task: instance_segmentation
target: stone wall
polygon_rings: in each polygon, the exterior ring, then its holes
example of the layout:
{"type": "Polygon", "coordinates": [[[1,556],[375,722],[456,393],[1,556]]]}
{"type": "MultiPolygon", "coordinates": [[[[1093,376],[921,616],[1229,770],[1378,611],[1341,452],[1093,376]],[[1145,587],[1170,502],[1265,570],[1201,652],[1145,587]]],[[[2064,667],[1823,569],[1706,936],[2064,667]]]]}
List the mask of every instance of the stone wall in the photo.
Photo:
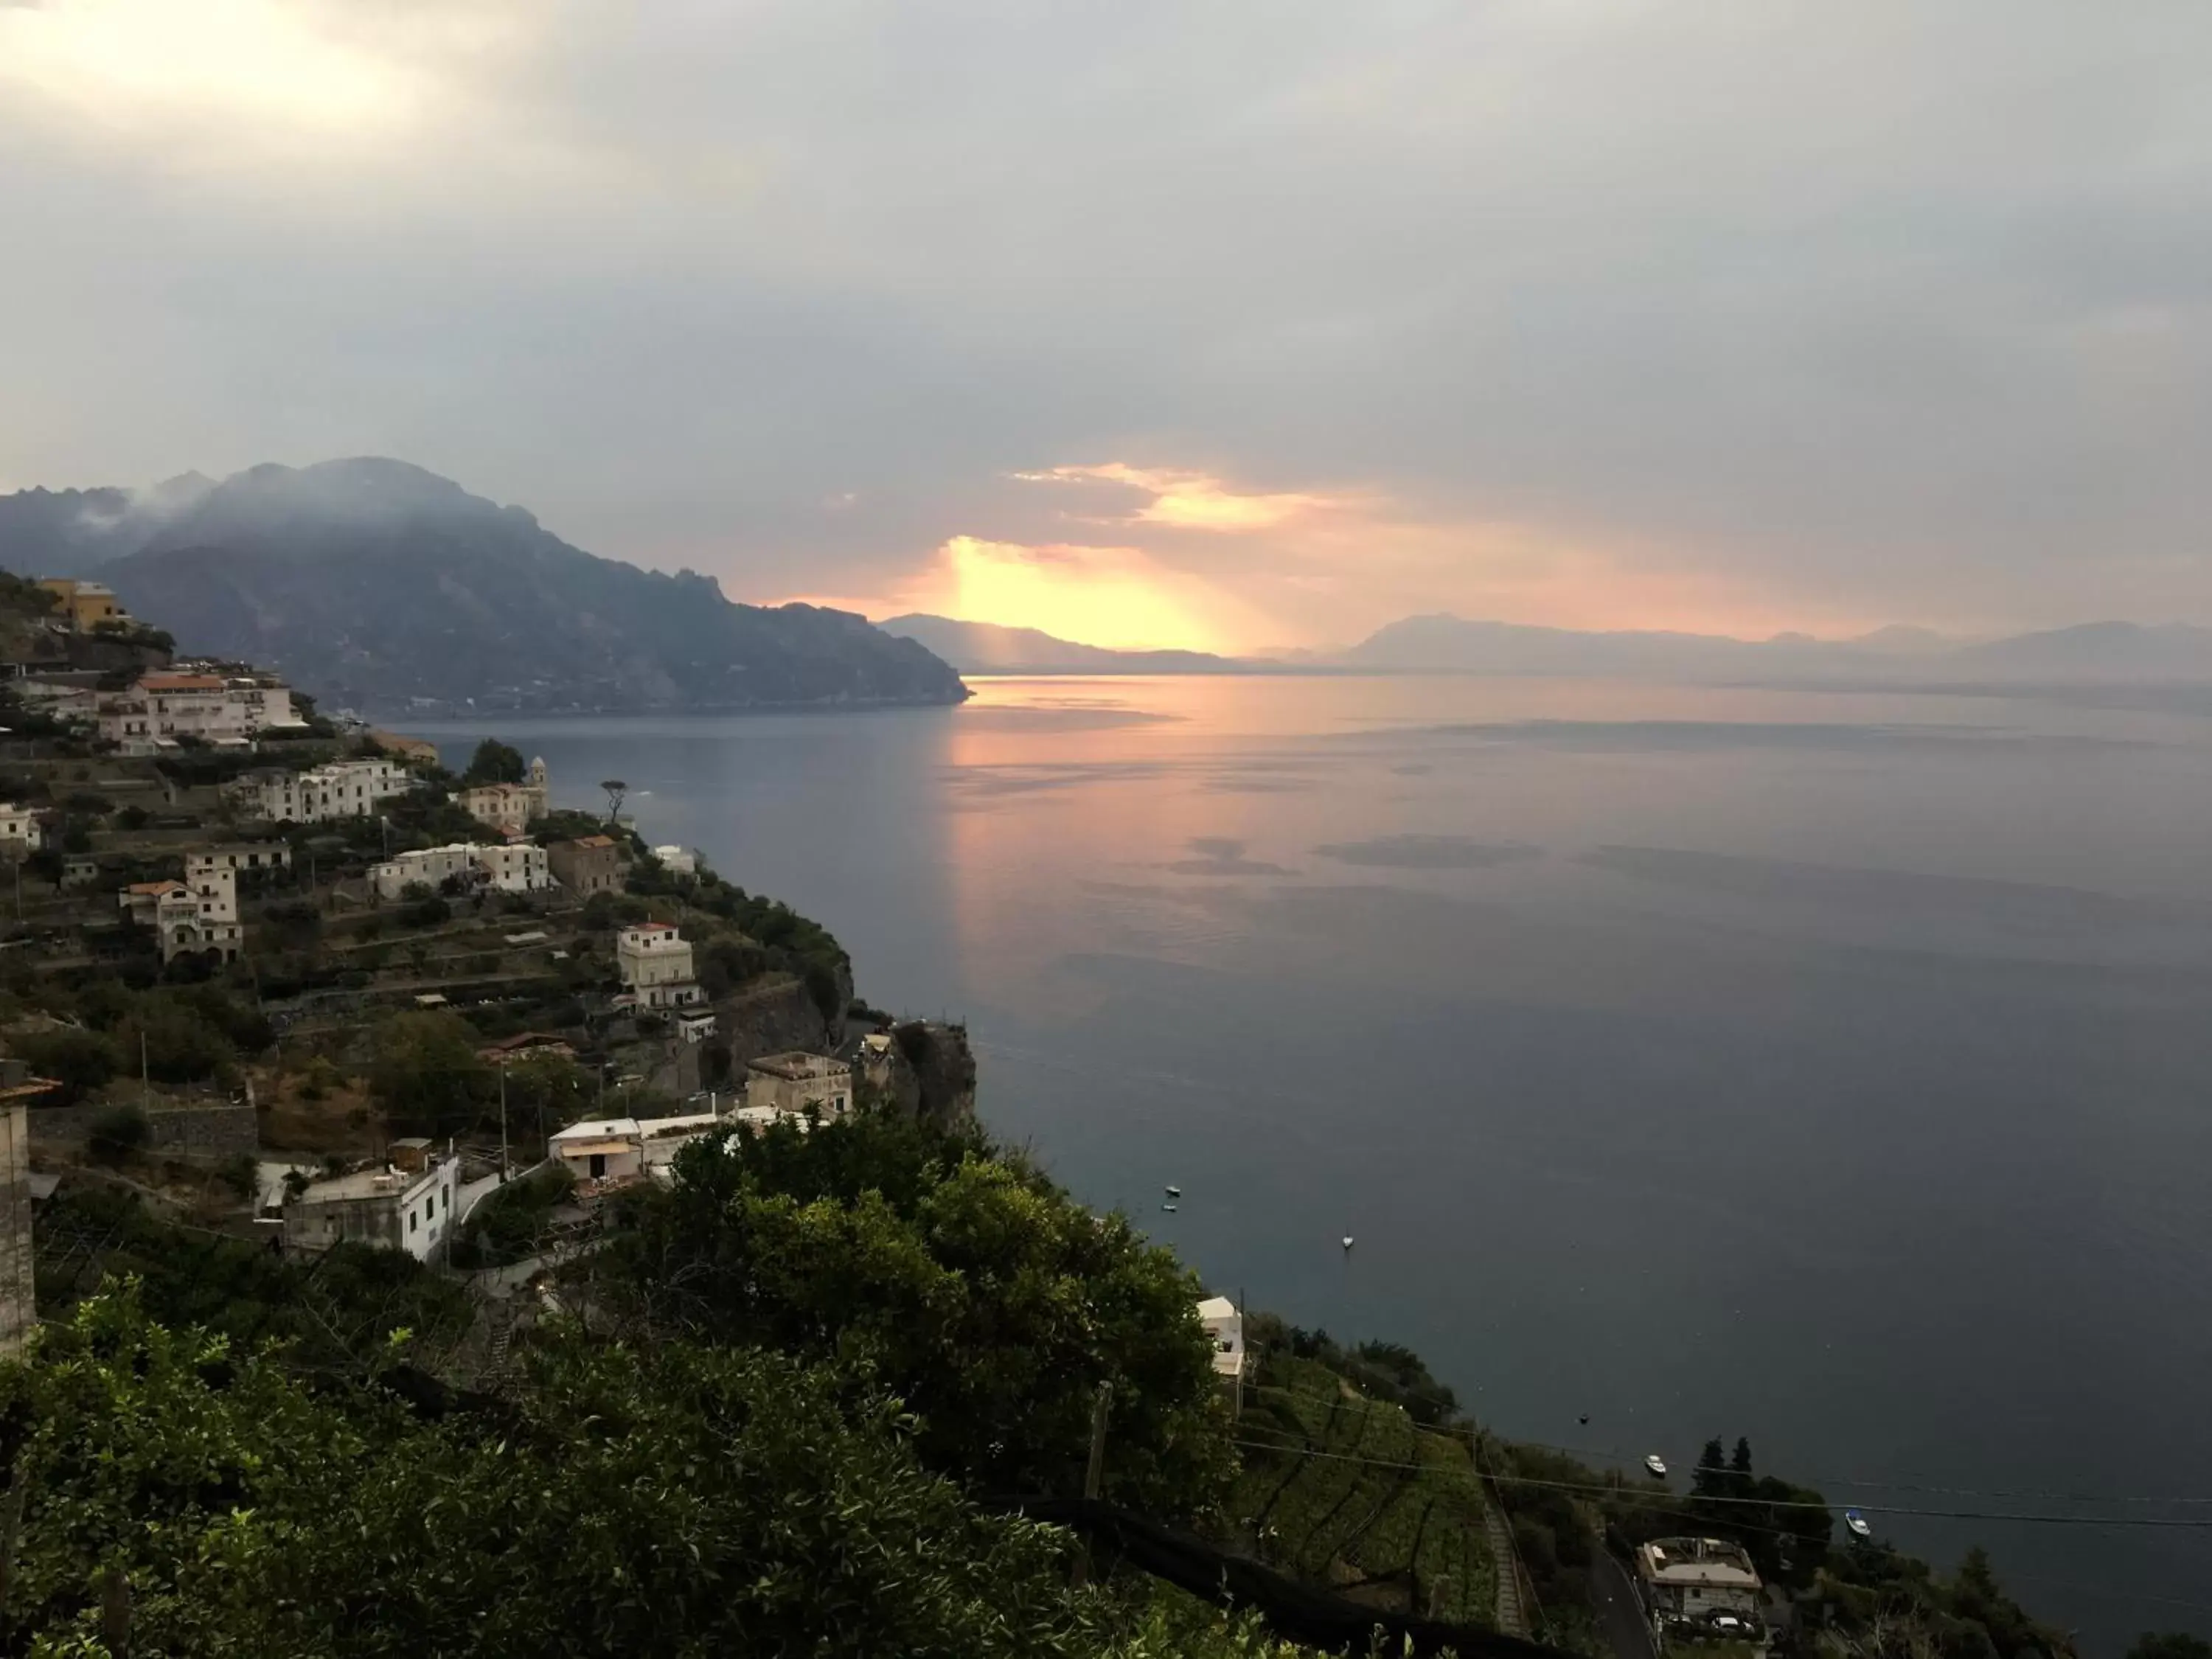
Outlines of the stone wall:
{"type": "MultiPolygon", "coordinates": [[[[253,1155],[260,1149],[258,1116],[253,1104],[224,1100],[155,1103],[145,1113],[150,1131],[143,1151],[153,1156],[214,1164],[228,1163],[241,1153],[253,1155]]],[[[42,1108],[31,1114],[30,1130],[37,1139],[79,1147],[88,1141],[94,1126],[108,1115],[131,1107],[110,1103],[84,1103],[69,1107],[42,1108]]]]}

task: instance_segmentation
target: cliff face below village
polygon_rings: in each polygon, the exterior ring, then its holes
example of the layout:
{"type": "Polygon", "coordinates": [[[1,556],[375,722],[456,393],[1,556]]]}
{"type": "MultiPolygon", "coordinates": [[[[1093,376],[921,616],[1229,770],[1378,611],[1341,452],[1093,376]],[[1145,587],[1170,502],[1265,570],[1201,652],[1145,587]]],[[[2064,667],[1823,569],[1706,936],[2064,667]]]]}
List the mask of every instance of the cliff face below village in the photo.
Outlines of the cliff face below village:
{"type": "Polygon", "coordinates": [[[970,1126],[975,1121],[977,1069],[965,1026],[910,1020],[895,1024],[886,1034],[890,1042],[878,1049],[863,1047],[861,1070],[863,1079],[904,1111],[944,1128],[970,1126]]]}

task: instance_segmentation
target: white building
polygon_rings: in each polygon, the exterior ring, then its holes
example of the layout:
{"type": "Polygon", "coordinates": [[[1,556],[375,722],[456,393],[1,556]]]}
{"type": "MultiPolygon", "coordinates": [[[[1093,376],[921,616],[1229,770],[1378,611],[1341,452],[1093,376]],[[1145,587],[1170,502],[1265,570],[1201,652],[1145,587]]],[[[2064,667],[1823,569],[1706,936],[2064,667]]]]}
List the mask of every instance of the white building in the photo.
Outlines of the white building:
{"type": "Polygon", "coordinates": [[[1215,1345],[1212,1364],[1216,1375],[1225,1382],[1233,1382],[1242,1376],[1245,1350],[1242,1314],[1232,1301],[1225,1297],[1213,1297],[1197,1303],[1196,1312],[1215,1345]]]}
{"type": "Polygon", "coordinates": [[[1635,1558],[1639,1591],[1662,1646],[1671,1647],[1685,1638],[1699,1641],[1711,1638],[1751,1644],[1763,1651],[1767,1638],[1762,1612],[1763,1583],[1746,1550],[1730,1540],[1695,1537],[1672,1537],[1650,1540],[1638,1547],[1635,1558]]]}
{"type": "Polygon", "coordinates": [[[667,1180],[675,1158],[684,1146],[732,1127],[732,1118],[712,1112],[659,1118],[599,1120],[573,1125],[549,1139],[549,1154],[559,1158],[580,1187],[591,1183],[623,1183],[644,1175],[667,1180]]]}
{"type": "Polygon", "coordinates": [[[623,928],[617,935],[616,955],[621,983],[634,997],[638,1006],[651,1009],[686,1006],[704,1000],[704,993],[696,982],[692,947],[672,925],[649,922],[623,928]]]}
{"type": "Polygon", "coordinates": [[[43,829],[35,811],[27,806],[0,803],[0,842],[15,842],[20,845],[5,848],[9,854],[19,855],[43,846],[43,829]]]}
{"type": "Polygon", "coordinates": [[[188,883],[195,881],[203,874],[223,868],[235,873],[289,869],[292,862],[291,848],[285,842],[238,843],[192,850],[185,854],[185,876],[188,883]]]}
{"type": "Polygon", "coordinates": [[[516,842],[495,845],[458,843],[408,852],[371,867],[370,877],[380,899],[399,899],[410,886],[422,885],[435,890],[448,879],[458,878],[501,891],[520,892],[545,890],[552,884],[544,850],[532,842],[516,842]]]}
{"type": "Polygon", "coordinates": [[[289,686],[264,676],[166,672],[143,676],[128,691],[103,702],[99,716],[100,736],[119,744],[126,753],[146,753],[185,737],[216,744],[246,742],[264,729],[303,726],[294,708],[289,686]]]}
{"type": "Polygon", "coordinates": [[[631,1179],[643,1172],[644,1156],[639,1121],[633,1118],[582,1121],[562,1130],[548,1139],[549,1154],[558,1158],[579,1184],[631,1179]]]}
{"type": "Polygon", "coordinates": [[[302,772],[266,770],[249,775],[233,787],[235,795],[248,810],[275,821],[304,824],[343,817],[373,816],[383,802],[413,787],[413,780],[404,768],[386,758],[336,763],[302,772]]]}
{"type": "Polygon", "coordinates": [[[198,906],[202,921],[217,923],[237,923],[236,870],[223,865],[204,865],[195,872],[188,871],[186,885],[198,906]]]}
{"type": "Polygon", "coordinates": [[[531,842],[513,842],[478,848],[479,865],[484,870],[488,884],[497,890],[514,892],[534,891],[550,889],[553,884],[545,849],[531,842]]]}
{"type": "Polygon", "coordinates": [[[747,1062],[746,1104],[757,1108],[765,1107],[784,1115],[800,1115],[811,1106],[825,1119],[841,1116],[851,1108],[853,1071],[851,1065],[828,1056],[800,1051],[793,1051],[752,1059],[747,1062]]]}
{"type": "Polygon", "coordinates": [[[654,858],[669,874],[687,878],[696,877],[697,871],[697,856],[696,853],[679,845],[671,844],[653,848],[653,854],[654,858]]]}
{"type": "Polygon", "coordinates": [[[155,931],[162,960],[166,963],[183,953],[215,951],[227,960],[238,955],[242,946],[242,927],[238,918],[234,870],[221,866],[202,869],[191,882],[163,881],[131,884],[118,894],[118,907],[137,922],[155,931]]]}
{"type": "Polygon", "coordinates": [[[550,777],[545,761],[541,757],[530,762],[527,782],[482,785],[463,790],[455,797],[459,805],[479,821],[513,839],[523,836],[531,822],[545,817],[550,808],[550,777]]]}
{"type": "Polygon", "coordinates": [[[386,1166],[313,1183],[283,1207],[283,1237],[287,1249],[317,1253],[347,1240],[402,1250],[421,1261],[430,1261],[447,1241],[454,1219],[459,1161],[445,1158],[416,1172],[386,1166]]]}

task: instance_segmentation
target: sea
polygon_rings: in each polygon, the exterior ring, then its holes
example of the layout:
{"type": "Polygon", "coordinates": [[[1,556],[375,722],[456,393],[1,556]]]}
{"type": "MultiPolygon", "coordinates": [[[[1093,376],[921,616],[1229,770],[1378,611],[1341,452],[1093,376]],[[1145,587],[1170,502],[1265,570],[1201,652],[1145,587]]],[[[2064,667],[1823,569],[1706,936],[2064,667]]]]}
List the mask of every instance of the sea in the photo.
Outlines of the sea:
{"type": "Polygon", "coordinates": [[[590,807],[620,778],[636,829],[825,922],[852,951],[863,997],[888,1010],[967,1021],[981,1060],[982,1117],[1091,1206],[1122,1208],[1223,1293],[1340,1338],[1405,1343],[1495,1430],[1633,1470],[1652,1451],[1686,1473],[1709,1437],[1750,1440],[1757,1466],[1862,1508],[1877,1535],[1948,1565],[1978,1541],[2029,1609],[2114,1655],[2140,1630],[2212,1628],[2212,704],[2195,694],[1711,687],[1494,677],[979,678],[963,708],[716,717],[511,719],[413,726],[458,763],[488,733],[548,760],[558,803],[590,807]]]}

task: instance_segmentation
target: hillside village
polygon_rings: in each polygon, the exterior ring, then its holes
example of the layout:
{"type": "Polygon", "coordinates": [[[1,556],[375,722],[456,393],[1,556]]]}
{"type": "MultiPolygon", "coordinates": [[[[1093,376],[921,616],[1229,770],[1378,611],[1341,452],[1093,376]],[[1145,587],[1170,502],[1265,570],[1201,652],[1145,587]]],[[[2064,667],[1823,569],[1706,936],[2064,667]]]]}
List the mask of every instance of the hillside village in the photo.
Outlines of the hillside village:
{"type": "MultiPolygon", "coordinates": [[[[603,811],[562,809],[545,763],[487,741],[457,776],[428,744],[318,712],[311,698],[251,665],[183,657],[94,581],[0,580],[0,1042],[23,1185],[34,1198],[86,1184],[126,1188],[187,1222],[311,1254],[344,1239],[386,1245],[441,1267],[477,1261],[506,1199],[546,1232],[587,1228],[596,1206],[632,1183],[664,1177],[678,1148],[742,1124],[837,1117],[869,1091],[950,1122],[973,1109],[963,1033],[856,1013],[847,956],[820,927],[725,881],[689,848],[649,845],[620,814],[620,786],[602,786],[603,811]]],[[[11,1340],[36,1316],[27,1292],[6,1311],[11,1340]]]]}
{"type": "MultiPolygon", "coordinates": [[[[569,1410],[572,1390],[538,1391],[516,1355],[557,1367],[583,1326],[642,1332],[678,1365],[724,1341],[865,1365],[915,1408],[912,1455],[985,1491],[1097,1489],[1107,1392],[1116,1388],[1106,1496],[1191,1523],[1284,1579],[1244,1583],[1282,1630],[1384,1617],[1431,1643],[1502,1631],[1580,1653],[1886,1656],[1888,1626],[1948,1633],[1943,1656],[2068,1652],[1970,1560],[1954,1582],[1863,1538],[1835,1549],[1826,1500],[1706,1449],[1688,1492],[1484,1432],[1410,1352],[1381,1341],[1347,1347],[1212,1295],[1120,1218],[1090,1215],[980,1132],[964,1030],[884,1016],[856,1001],[847,954],[820,926],[726,880],[690,848],[651,844],[623,815],[620,780],[577,786],[493,738],[453,772],[433,744],[336,714],[255,665],[185,656],[94,582],[0,580],[0,1343],[12,1352],[43,1318],[61,1356],[103,1319],[145,1342],[133,1297],[243,1338],[280,1334],[295,1364],[402,1386],[434,1418],[456,1387],[483,1413],[569,1410]]],[[[49,1532],[55,1607],[108,1609],[49,1532]]],[[[1175,1650],[1261,1652],[1201,1621],[1175,1650]]],[[[812,1459],[793,1468],[787,1503],[819,1487],[812,1459]]],[[[268,1460],[257,1433],[235,1455],[256,1468],[268,1460]]],[[[559,1551],[499,1553],[517,1571],[559,1551]]],[[[619,1482],[570,1489],[569,1501],[596,1502],[619,1482]]],[[[753,1543],[729,1559],[757,1583],[753,1543]]]]}

